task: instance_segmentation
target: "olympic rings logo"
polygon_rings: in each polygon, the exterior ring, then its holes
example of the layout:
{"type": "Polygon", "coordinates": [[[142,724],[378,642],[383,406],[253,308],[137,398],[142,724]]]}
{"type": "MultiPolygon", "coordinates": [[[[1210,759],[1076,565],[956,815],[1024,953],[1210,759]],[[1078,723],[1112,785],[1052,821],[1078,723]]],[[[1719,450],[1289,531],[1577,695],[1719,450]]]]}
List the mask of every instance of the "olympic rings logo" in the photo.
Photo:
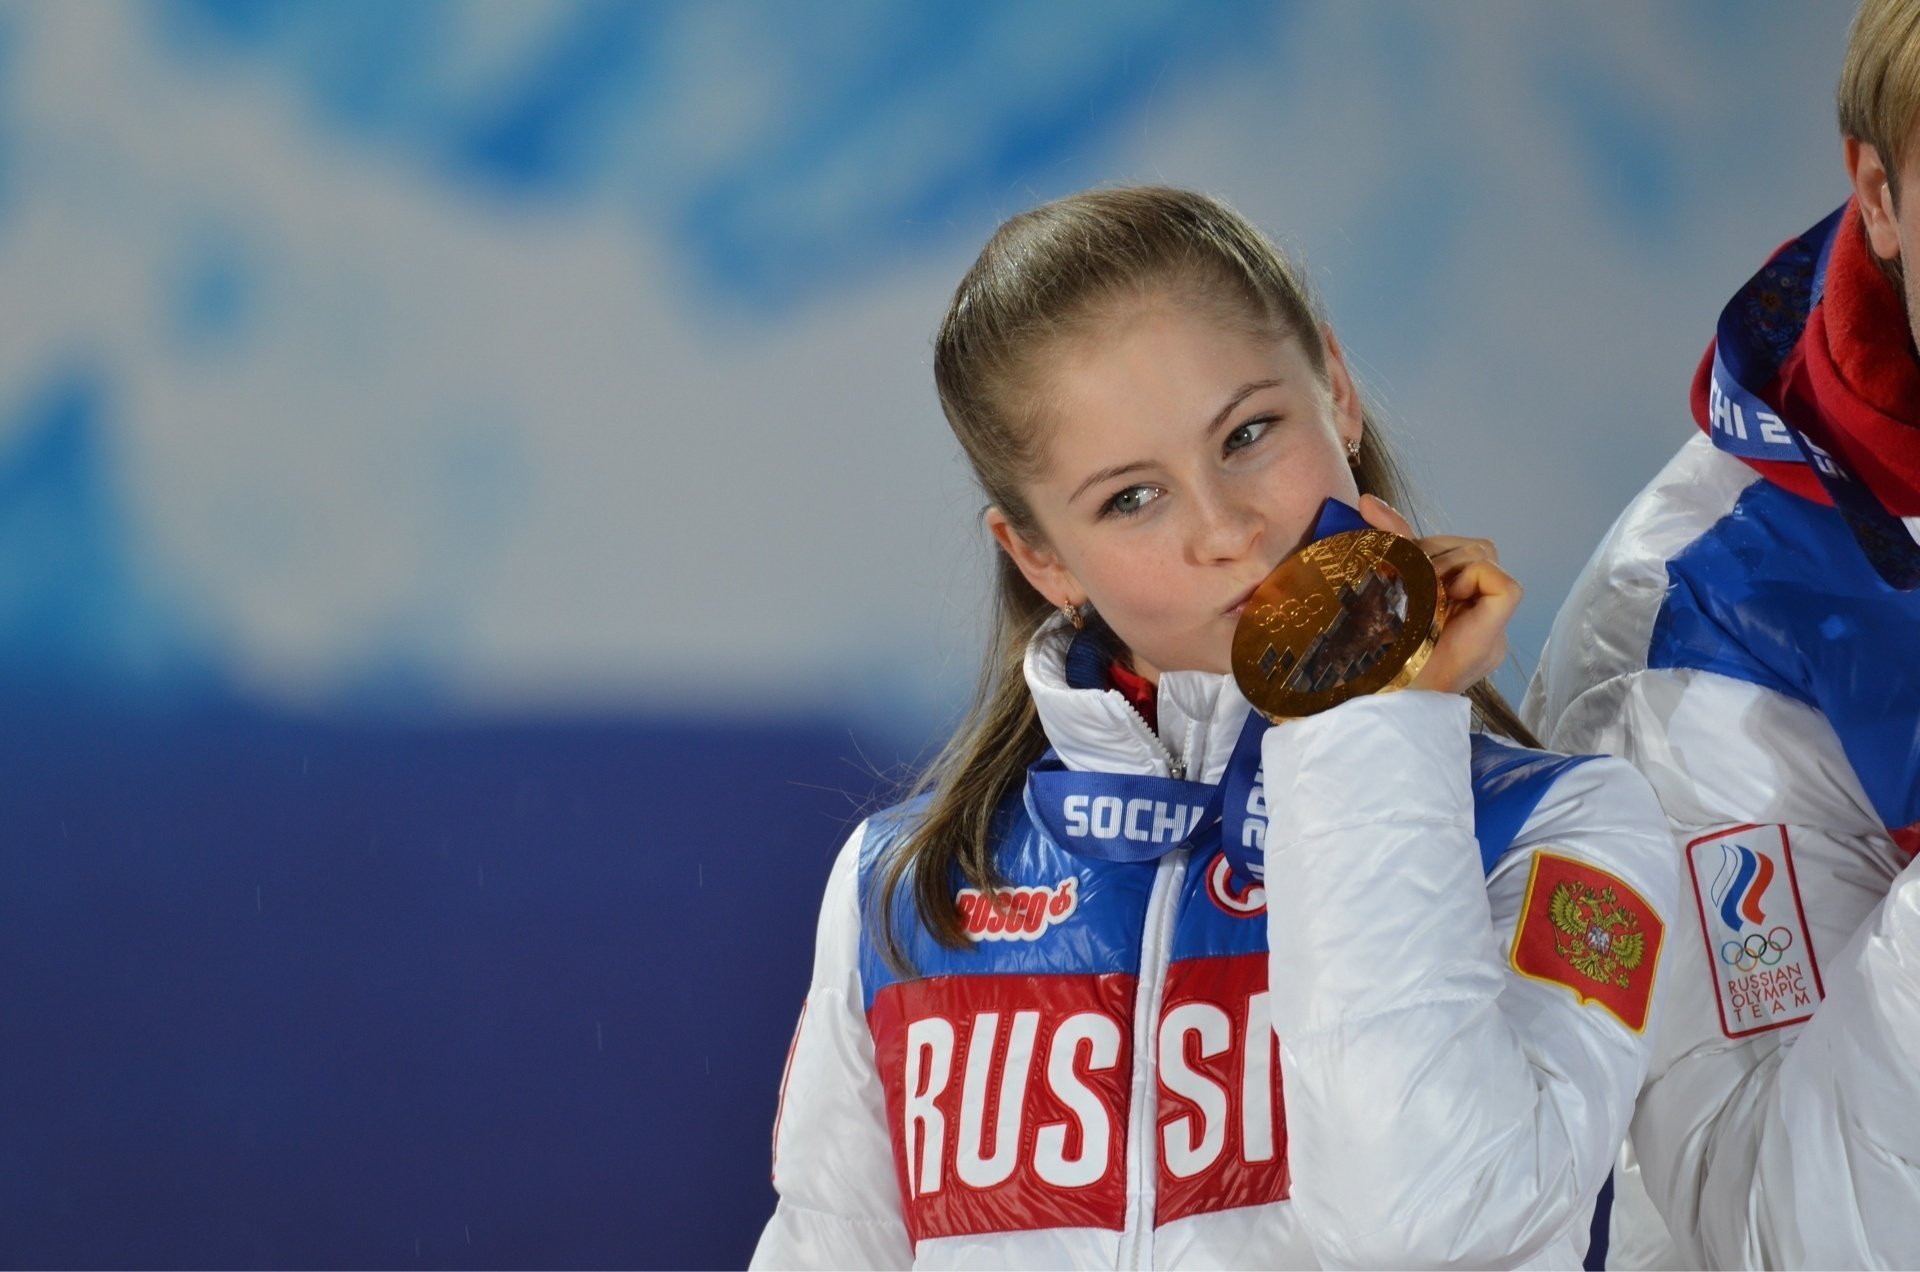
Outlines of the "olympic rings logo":
{"type": "Polygon", "coordinates": [[[1764,935],[1757,932],[1747,935],[1743,940],[1728,940],[1721,945],[1719,954],[1723,962],[1742,974],[1749,973],[1761,967],[1771,967],[1778,964],[1794,940],[1792,932],[1782,926],[1776,926],[1764,935]]]}

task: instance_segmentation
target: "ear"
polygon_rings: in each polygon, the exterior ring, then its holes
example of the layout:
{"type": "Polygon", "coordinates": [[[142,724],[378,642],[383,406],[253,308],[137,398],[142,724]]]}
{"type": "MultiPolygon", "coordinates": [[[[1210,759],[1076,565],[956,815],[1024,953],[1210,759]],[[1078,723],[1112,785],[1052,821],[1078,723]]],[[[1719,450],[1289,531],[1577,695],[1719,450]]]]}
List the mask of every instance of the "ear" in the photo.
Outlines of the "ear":
{"type": "Polygon", "coordinates": [[[1899,229],[1893,203],[1893,191],[1890,176],[1875,146],[1848,136],[1844,141],[1844,156],[1870,247],[1875,255],[1886,262],[1899,256],[1899,229]]]}
{"type": "Polygon", "coordinates": [[[1364,429],[1363,410],[1359,392],[1348,369],[1338,340],[1330,326],[1323,326],[1323,335],[1326,351],[1326,373],[1334,414],[1334,422],[1342,443],[1349,443],[1361,440],[1364,429]]]}
{"type": "Polygon", "coordinates": [[[994,540],[1015,564],[1032,587],[1056,607],[1082,604],[1086,599],[1086,592],[1049,546],[1030,542],[1019,533],[999,507],[989,507],[985,514],[985,523],[994,540]]]}

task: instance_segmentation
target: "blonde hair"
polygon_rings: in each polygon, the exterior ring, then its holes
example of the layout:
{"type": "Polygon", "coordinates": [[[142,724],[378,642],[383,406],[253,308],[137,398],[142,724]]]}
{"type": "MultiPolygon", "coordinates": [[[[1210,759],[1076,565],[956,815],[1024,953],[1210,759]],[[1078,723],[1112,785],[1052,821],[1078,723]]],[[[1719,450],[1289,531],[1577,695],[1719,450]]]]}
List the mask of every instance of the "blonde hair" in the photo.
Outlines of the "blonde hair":
{"type": "MultiPolygon", "coordinates": [[[[1259,231],[1225,204],[1206,195],[1162,186],[1096,190],[1049,203],[1008,220],[993,235],[959,285],[934,340],[934,372],[941,406],[989,501],[1031,542],[1044,541],[1021,490],[1044,463],[1038,372],[1061,338],[1084,333],[1129,300],[1165,295],[1265,339],[1297,339],[1316,374],[1326,376],[1327,345],[1318,308],[1298,271],[1259,231]]],[[[960,882],[991,893],[1000,882],[994,859],[994,820],[1047,744],[1023,674],[1024,651],[1053,610],[1004,552],[998,553],[992,629],[971,713],[914,790],[930,797],[924,810],[893,845],[871,899],[879,951],[898,971],[910,972],[895,924],[895,895],[908,886],[920,922],[940,944],[957,948],[967,943],[954,892],[960,882]]],[[[1365,431],[1355,466],[1358,489],[1401,506],[1406,489],[1398,467],[1371,418],[1363,417],[1365,431]]],[[[1532,737],[1497,692],[1483,681],[1468,693],[1482,724],[1528,742],[1532,737]]]]}
{"type": "Polygon", "coordinates": [[[1873,145],[1889,175],[1895,201],[1899,195],[1898,175],[1920,116],[1920,0],[1863,0],[1852,22],[1837,92],[1838,121],[1842,135],[1873,145]]]}

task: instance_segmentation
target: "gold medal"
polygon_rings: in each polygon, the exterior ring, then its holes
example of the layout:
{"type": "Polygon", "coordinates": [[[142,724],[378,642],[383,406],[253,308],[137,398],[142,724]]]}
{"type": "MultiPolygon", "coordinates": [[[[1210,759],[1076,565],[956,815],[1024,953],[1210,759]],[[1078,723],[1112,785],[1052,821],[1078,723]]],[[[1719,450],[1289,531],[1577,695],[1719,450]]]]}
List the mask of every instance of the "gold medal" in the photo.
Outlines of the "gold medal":
{"type": "Polygon", "coordinates": [[[1315,541],[1280,563],[1250,598],[1234,633],[1231,662],[1239,689],[1262,715],[1275,722],[1319,713],[1357,696],[1407,687],[1424,666],[1445,623],[1446,599],[1431,561],[1414,542],[1378,528],[1343,532],[1315,541]]]}

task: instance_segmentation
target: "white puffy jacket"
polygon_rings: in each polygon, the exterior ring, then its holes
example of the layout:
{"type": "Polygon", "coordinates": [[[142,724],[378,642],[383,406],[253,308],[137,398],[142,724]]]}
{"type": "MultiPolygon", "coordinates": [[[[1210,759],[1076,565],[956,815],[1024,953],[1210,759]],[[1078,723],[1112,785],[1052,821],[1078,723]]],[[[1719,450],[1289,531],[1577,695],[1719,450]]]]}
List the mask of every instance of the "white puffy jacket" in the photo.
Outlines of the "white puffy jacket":
{"type": "MultiPolygon", "coordinates": [[[[1465,699],[1407,691],[1358,701],[1264,735],[1266,889],[1237,887],[1219,856],[1192,860],[1184,847],[1139,865],[1081,857],[1052,842],[1022,808],[1010,807],[998,860],[1009,885],[998,913],[968,897],[977,940],[959,952],[935,946],[901,909],[918,978],[900,980],[873,954],[865,907],[873,868],[912,810],[876,815],[855,832],[833,869],[822,908],[812,982],[789,1060],[775,1132],[776,1211],[759,1242],[755,1267],[1580,1266],[1591,1215],[1647,1064],[1646,1011],[1676,884],[1664,823],[1644,781],[1618,760],[1578,762],[1471,738],[1465,699]],[[1596,906],[1634,954],[1607,961],[1596,906]],[[1553,929],[1550,893],[1575,936],[1553,929]]],[[[1117,692],[1066,688],[1060,666],[1068,632],[1056,625],[1035,640],[1026,670],[1049,740],[1070,769],[1167,775],[1172,755],[1117,692]]],[[[1168,672],[1157,690],[1161,733],[1195,779],[1217,782],[1249,708],[1227,677],[1168,672]]]]}
{"type": "Polygon", "coordinates": [[[1920,841],[1920,593],[1898,593],[1878,579],[1835,512],[1776,487],[1699,436],[1689,441],[1609,531],[1561,612],[1523,712],[1551,746],[1624,755],[1651,780],[1667,812],[1684,898],[1671,936],[1662,1024],[1616,1192],[1611,1266],[1920,1267],[1920,868],[1911,863],[1920,841]]]}

